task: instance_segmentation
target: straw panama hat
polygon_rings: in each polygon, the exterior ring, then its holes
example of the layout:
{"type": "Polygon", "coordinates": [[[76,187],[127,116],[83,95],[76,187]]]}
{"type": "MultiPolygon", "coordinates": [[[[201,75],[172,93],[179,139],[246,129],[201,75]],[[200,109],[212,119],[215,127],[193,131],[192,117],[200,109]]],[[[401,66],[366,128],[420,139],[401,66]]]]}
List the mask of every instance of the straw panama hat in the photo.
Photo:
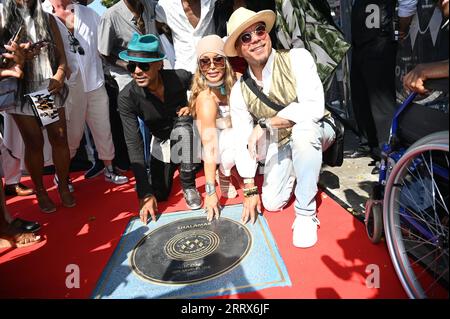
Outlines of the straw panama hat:
{"type": "Polygon", "coordinates": [[[228,37],[225,43],[224,51],[227,56],[233,57],[238,55],[238,54],[235,48],[235,44],[238,38],[243,31],[252,25],[258,22],[264,22],[266,25],[266,29],[269,34],[274,25],[276,18],[276,16],[274,12],[270,10],[264,10],[257,12],[252,11],[242,7],[233,12],[227,24],[227,31],[228,37]]]}

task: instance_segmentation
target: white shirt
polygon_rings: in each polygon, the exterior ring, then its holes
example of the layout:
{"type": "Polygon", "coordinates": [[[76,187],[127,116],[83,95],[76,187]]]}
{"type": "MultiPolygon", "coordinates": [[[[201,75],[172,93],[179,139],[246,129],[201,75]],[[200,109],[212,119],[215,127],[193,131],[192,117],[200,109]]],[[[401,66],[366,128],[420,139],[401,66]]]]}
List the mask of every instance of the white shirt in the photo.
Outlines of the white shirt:
{"type": "Polygon", "coordinates": [[[196,49],[197,44],[201,38],[207,35],[213,34],[215,30],[213,18],[214,8],[216,0],[201,0],[201,16],[197,26],[194,28],[189,21],[184,11],[181,0],[159,0],[156,9],[156,20],[163,23],[167,24],[172,31],[175,53],[175,69],[184,69],[194,74],[197,66],[196,49]]]}
{"type": "MultiPolygon", "coordinates": [[[[55,14],[54,16],[58,26],[64,46],[67,62],[71,72],[70,78],[65,80],[69,86],[75,85],[78,72],[80,72],[84,87],[85,93],[93,91],[101,87],[104,83],[104,77],[101,57],[98,51],[97,38],[97,32],[100,21],[100,16],[92,9],[82,5],[77,4],[73,4],[74,8],[74,32],[73,36],[78,40],[85,53],[84,56],[74,52],[69,40],[69,31],[61,20],[55,14]]],[[[45,7],[51,13],[52,8],[45,7]]]]}
{"type": "MultiPolygon", "coordinates": [[[[298,102],[291,103],[278,113],[277,116],[291,121],[295,123],[311,122],[318,122],[325,115],[325,103],[323,86],[318,74],[315,62],[309,51],[302,48],[295,48],[290,50],[292,72],[296,77],[296,90],[298,102]]],[[[253,129],[253,119],[249,112],[241,90],[241,82],[237,81],[232,89],[230,97],[231,116],[233,129],[243,138],[237,139],[238,149],[237,153],[242,154],[236,160],[236,162],[240,175],[247,178],[255,176],[256,168],[256,161],[251,158],[247,149],[248,139],[253,129]]],[[[273,68],[274,64],[275,50],[273,50],[262,72],[262,81],[258,81],[249,67],[250,75],[258,84],[262,84],[263,91],[267,96],[271,90],[273,68]]]]}

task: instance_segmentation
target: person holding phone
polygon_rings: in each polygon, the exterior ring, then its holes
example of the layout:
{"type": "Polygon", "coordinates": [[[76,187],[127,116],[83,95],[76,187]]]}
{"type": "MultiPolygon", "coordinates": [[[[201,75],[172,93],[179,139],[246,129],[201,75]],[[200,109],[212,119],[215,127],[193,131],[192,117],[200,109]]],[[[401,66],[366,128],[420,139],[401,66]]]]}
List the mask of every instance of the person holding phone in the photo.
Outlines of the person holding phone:
{"type": "MultiPolygon", "coordinates": [[[[63,207],[72,207],[76,205],[75,200],[68,187],[68,178],[70,157],[67,139],[65,115],[63,106],[67,95],[67,90],[63,83],[67,72],[66,59],[60,34],[53,16],[47,14],[43,11],[40,0],[1,0],[0,7],[0,19],[3,32],[3,39],[10,39],[21,26],[24,30],[19,42],[30,42],[35,43],[42,40],[48,40],[50,44],[38,52],[30,51],[26,57],[23,70],[24,78],[20,80],[20,91],[17,98],[16,106],[5,112],[12,115],[19,129],[25,145],[24,160],[35,187],[37,201],[42,212],[51,213],[56,211],[56,206],[49,196],[43,182],[44,152],[43,154],[44,139],[43,132],[33,112],[31,102],[25,95],[46,88],[55,98],[55,104],[58,109],[59,120],[46,126],[47,134],[51,145],[53,162],[60,181],[58,189],[63,207]],[[31,59],[34,53],[40,53],[31,59]]],[[[12,143],[19,139],[15,139],[12,143]]]]}

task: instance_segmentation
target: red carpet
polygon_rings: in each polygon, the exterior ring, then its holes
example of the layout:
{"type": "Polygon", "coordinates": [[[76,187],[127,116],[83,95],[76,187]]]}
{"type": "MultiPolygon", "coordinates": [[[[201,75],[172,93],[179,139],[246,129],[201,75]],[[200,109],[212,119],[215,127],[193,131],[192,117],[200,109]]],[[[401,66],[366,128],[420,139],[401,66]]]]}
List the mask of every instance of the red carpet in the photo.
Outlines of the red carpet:
{"type": "MultiPolygon", "coordinates": [[[[7,199],[7,207],[11,214],[25,219],[39,221],[43,226],[40,232],[45,238],[43,242],[27,248],[0,250],[0,298],[89,298],[107,262],[111,256],[130,218],[137,213],[137,200],[134,190],[134,182],[116,187],[104,181],[102,175],[92,180],[84,180],[82,173],[73,173],[77,207],[70,209],[61,207],[56,187],[50,188],[50,195],[58,206],[57,213],[47,215],[40,212],[33,196],[23,198],[17,197],[7,199]],[[74,271],[69,265],[79,266],[80,288],[66,288],[66,279],[74,271]]],[[[386,246],[382,244],[376,246],[370,243],[365,233],[364,225],[322,192],[318,197],[318,216],[321,222],[318,244],[311,249],[298,249],[291,245],[291,227],[294,218],[293,203],[280,213],[264,213],[285,262],[293,285],[293,287],[271,288],[252,293],[224,297],[228,298],[336,298],[402,298],[406,297],[393,269],[386,246]],[[380,273],[379,288],[367,288],[366,283],[368,265],[377,265],[380,273]]],[[[177,178],[170,202],[159,203],[159,211],[172,212],[187,209],[184,202],[177,178]]],[[[200,190],[204,194],[204,176],[197,178],[197,185],[201,185],[200,190]]],[[[51,187],[53,176],[45,176],[45,184],[51,187]]],[[[242,201],[242,194],[237,199],[226,202],[233,205],[242,201]]],[[[31,186],[31,182],[25,179],[25,184],[31,186]]]]}

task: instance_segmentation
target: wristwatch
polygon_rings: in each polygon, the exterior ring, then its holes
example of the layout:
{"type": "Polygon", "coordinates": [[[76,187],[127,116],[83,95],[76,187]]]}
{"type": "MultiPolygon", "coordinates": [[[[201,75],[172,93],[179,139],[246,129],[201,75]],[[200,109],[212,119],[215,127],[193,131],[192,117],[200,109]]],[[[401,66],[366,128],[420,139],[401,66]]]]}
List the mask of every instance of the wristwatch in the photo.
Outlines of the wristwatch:
{"type": "Polygon", "coordinates": [[[216,193],[216,188],[215,183],[206,182],[205,185],[205,189],[208,196],[210,196],[216,193]]]}
{"type": "Polygon", "coordinates": [[[264,129],[268,128],[267,127],[267,120],[266,118],[262,118],[257,121],[257,122],[260,127],[264,129]]]}
{"type": "Polygon", "coordinates": [[[272,134],[272,126],[270,122],[270,117],[269,119],[265,118],[262,118],[257,121],[257,122],[259,126],[263,129],[268,129],[272,134]]]}

